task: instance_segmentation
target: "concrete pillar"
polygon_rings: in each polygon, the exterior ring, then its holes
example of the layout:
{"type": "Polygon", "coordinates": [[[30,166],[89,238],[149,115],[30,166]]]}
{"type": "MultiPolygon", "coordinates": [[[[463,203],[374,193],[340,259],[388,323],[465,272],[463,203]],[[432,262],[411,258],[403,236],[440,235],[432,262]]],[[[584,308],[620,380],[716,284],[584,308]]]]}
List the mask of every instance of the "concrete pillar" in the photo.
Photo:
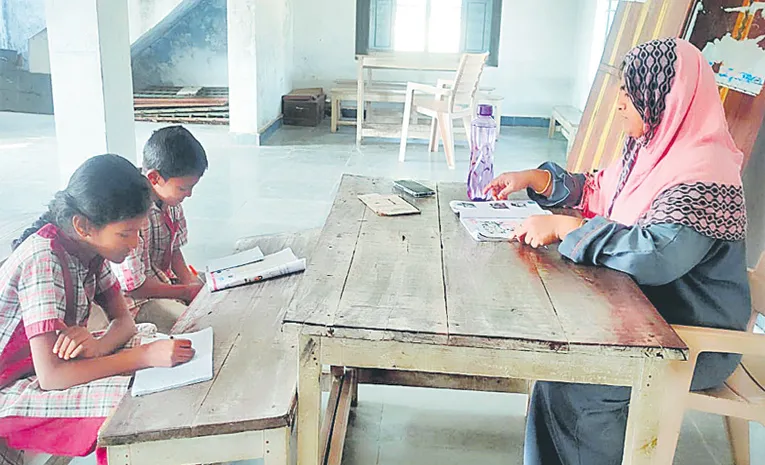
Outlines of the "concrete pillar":
{"type": "Polygon", "coordinates": [[[253,136],[257,143],[258,129],[258,102],[256,48],[256,0],[227,0],[229,88],[229,99],[230,131],[234,133],[253,136]]]}
{"type": "Polygon", "coordinates": [[[89,157],[104,153],[117,153],[137,164],[138,160],[136,148],[132,97],[133,93],[131,66],[127,0],[46,0],[46,9],[52,85],[59,163],[62,183],[66,183],[72,172],[89,157]]]}

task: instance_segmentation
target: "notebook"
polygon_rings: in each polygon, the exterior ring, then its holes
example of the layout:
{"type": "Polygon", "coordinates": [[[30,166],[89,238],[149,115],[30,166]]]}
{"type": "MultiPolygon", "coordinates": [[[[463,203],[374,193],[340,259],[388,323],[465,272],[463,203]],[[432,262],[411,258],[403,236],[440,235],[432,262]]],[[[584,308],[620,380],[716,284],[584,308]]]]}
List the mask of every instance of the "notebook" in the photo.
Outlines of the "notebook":
{"type": "MultiPolygon", "coordinates": [[[[136,373],[131,392],[133,396],[141,396],[202,382],[211,380],[213,376],[213,328],[207,328],[194,333],[173,335],[174,338],[191,340],[192,346],[196,351],[194,356],[189,362],[170,368],[157,367],[140,370],[136,373]]],[[[171,338],[163,334],[157,334],[155,337],[142,339],[143,344],[158,340],[171,338]]]]}
{"type": "Polygon", "coordinates": [[[306,270],[306,260],[296,257],[291,249],[287,248],[277,253],[265,256],[261,261],[219,271],[212,272],[208,270],[207,275],[207,285],[212,292],[261,281],[306,270]]]}
{"type": "Polygon", "coordinates": [[[243,251],[239,253],[225,257],[210,261],[207,266],[207,271],[210,272],[221,271],[240,266],[261,261],[264,259],[264,255],[259,247],[256,247],[252,249],[243,251]]]}

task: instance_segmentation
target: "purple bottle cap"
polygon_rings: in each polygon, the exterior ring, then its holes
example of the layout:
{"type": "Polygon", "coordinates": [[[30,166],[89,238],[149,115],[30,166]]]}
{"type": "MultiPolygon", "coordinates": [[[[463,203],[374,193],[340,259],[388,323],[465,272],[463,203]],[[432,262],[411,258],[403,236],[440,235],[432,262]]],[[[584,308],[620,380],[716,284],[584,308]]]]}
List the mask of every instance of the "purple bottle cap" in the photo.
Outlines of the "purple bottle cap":
{"type": "Polygon", "coordinates": [[[479,104],[478,107],[478,115],[481,116],[486,116],[491,117],[493,114],[493,107],[492,105],[484,104],[479,104]]]}

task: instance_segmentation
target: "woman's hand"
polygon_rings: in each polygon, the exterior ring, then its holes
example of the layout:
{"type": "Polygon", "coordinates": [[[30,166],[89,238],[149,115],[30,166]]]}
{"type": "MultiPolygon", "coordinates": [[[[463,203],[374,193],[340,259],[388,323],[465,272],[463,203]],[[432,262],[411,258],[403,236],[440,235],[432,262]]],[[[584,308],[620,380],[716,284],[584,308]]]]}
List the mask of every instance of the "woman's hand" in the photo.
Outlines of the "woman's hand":
{"type": "Polygon", "coordinates": [[[549,244],[563,240],[572,231],[581,227],[582,223],[581,219],[574,217],[562,215],[540,215],[530,217],[523,222],[514,232],[515,238],[520,242],[527,244],[534,248],[545,246],[549,244]]]}
{"type": "Polygon", "coordinates": [[[172,367],[187,362],[193,358],[195,351],[192,347],[191,341],[187,339],[167,339],[149,343],[140,347],[144,352],[146,364],[151,367],[172,367]]]}
{"type": "Polygon", "coordinates": [[[543,195],[548,196],[551,185],[550,178],[551,175],[549,171],[536,169],[516,172],[506,172],[495,178],[484,190],[484,194],[491,194],[496,200],[503,200],[507,199],[509,195],[515,192],[521,191],[530,187],[539,192],[544,189],[543,195]]]}
{"type": "Polygon", "coordinates": [[[68,327],[59,332],[58,336],[53,348],[53,353],[57,355],[60,359],[67,360],[73,359],[78,357],[83,358],[93,358],[105,355],[101,349],[101,345],[98,340],[86,328],[77,326],[68,327]]]}

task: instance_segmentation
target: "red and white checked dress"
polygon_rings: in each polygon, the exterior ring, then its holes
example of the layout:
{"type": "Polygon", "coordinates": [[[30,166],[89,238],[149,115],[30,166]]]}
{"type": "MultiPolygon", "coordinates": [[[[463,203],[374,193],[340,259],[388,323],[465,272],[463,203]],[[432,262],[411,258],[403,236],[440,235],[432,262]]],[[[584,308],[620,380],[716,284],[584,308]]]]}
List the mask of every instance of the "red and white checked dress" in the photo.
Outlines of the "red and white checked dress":
{"type": "Polygon", "coordinates": [[[181,206],[168,206],[162,207],[153,202],[148,214],[148,220],[139,233],[138,245],[121,264],[112,264],[112,268],[124,292],[131,313],[136,316],[140,308],[149,299],[134,299],[128,294],[139,288],[148,277],[154,277],[167,284],[172,284],[176,277],[172,270],[172,254],[188,243],[188,232],[186,220],[181,206]]]}
{"type": "MultiPolygon", "coordinates": [[[[85,456],[94,450],[99,428],[127,391],[130,377],[117,375],[59,391],[45,391],[40,388],[35,374],[29,339],[38,335],[75,325],[86,326],[92,301],[100,301],[110,293],[120,292],[118,283],[107,263],[99,257],[87,265],[68,249],[56,227],[49,224],[30,237],[17,249],[0,269],[0,434],[12,448],[50,453],[65,456],[85,456]]],[[[125,347],[135,345],[152,330],[150,325],[143,327],[143,333],[133,338],[125,347]]]]}

